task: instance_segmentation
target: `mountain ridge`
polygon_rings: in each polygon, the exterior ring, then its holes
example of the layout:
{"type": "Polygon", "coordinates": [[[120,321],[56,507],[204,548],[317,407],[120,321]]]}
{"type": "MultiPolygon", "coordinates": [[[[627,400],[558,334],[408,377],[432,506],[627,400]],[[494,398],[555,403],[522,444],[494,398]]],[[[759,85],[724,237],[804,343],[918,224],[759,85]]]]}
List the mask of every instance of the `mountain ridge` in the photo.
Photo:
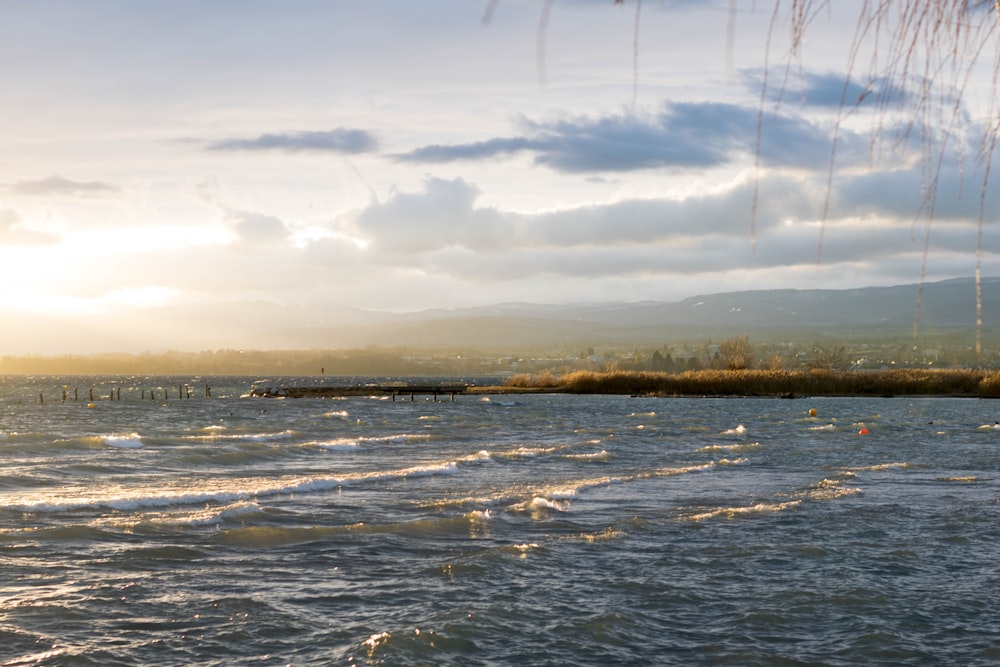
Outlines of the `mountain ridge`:
{"type": "MultiPolygon", "coordinates": [[[[285,306],[266,301],[179,305],[135,311],[126,330],[98,316],[87,318],[47,318],[44,336],[11,328],[0,333],[0,354],[10,354],[7,349],[29,349],[31,354],[80,354],[177,350],[191,352],[219,349],[343,349],[368,347],[528,349],[615,344],[664,344],[677,339],[718,339],[734,335],[775,338],[786,336],[848,336],[852,338],[910,334],[916,321],[922,331],[974,333],[976,324],[975,279],[958,278],[931,283],[839,289],[769,289],[699,294],[679,301],[587,302],[560,304],[509,302],[455,309],[436,308],[404,313],[373,311],[326,303],[285,306]]],[[[983,332],[1000,329],[1000,277],[983,278],[983,332]]]]}

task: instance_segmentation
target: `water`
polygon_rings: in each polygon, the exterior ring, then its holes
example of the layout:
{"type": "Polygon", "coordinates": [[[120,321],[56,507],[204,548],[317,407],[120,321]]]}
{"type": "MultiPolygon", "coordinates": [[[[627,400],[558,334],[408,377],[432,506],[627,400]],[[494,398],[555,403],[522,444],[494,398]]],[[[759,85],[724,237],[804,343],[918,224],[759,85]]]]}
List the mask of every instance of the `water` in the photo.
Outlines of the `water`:
{"type": "Polygon", "coordinates": [[[7,378],[0,387],[0,665],[858,665],[997,664],[1000,660],[1000,429],[992,429],[1000,403],[968,399],[660,399],[617,396],[458,396],[455,401],[241,398],[256,378],[7,378]],[[60,399],[63,386],[80,387],[79,401],[60,399]],[[178,400],[178,383],[190,383],[192,397],[178,400]],[[106,400],[115,386],[123,386],[122,401],[106,400]],[[88,408],[91,385],[99,398],[88,408]]]}

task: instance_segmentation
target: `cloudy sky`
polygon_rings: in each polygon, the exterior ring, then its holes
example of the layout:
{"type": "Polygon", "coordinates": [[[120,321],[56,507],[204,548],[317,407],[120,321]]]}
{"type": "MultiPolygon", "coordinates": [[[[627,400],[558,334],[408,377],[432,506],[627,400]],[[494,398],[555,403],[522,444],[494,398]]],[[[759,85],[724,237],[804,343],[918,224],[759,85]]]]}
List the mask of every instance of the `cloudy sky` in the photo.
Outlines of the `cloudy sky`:
{"type": "MultiPolygon", "coordinates": [[[[1,0],[0,10],[0,244],[0,355],[76,350],[72,335],[50,331],[79,317],[124,331],[150,307],[269,302],[280,306],[347,307],[398,312],[510,302],[669,301],[718,291],[887,285],[974,275],[983,170],[980,142],[990,111],[992,52],[970,72],[959,107],[941,83],[955,75],[868,78],[866,46],[844,88],[859,1],[839,0],[812,17],[798,56],[790,58],[787,9],[768,43],[773,1],[542,0],[1,0]],[[920,204],[935,173],[937,194],[930,228],[920,204]],[[908,113],[921,84],[938,100],[919,114],[908,113]],[[957,118],[961,131],[944,142],[943,128],[957,118]]],[[[982,243],[983,275],[1000,275],[999,198],[987,193],[982,243]]]]}

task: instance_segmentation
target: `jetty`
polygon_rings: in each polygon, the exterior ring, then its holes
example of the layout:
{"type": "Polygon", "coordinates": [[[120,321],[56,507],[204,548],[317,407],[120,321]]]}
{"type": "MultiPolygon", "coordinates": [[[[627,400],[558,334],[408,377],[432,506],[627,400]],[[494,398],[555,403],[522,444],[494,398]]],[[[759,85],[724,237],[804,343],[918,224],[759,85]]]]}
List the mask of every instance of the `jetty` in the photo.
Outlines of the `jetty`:
{"type": "Polygon", "coordinates": [[[438,401],[440,397],[447,396],[454,402],[456,395],[467,393],[471,386],[466,384],[423,384],[389,383],[384,384],[335,385],[329,386],[297,386],[253,387],[248,394],[252,397],[279,398],[328,398],[358,396],[390,396],[393,402],[399,396],[408,396],[412,403],[416,395],[431,395],[434,401],[438,401]]]}

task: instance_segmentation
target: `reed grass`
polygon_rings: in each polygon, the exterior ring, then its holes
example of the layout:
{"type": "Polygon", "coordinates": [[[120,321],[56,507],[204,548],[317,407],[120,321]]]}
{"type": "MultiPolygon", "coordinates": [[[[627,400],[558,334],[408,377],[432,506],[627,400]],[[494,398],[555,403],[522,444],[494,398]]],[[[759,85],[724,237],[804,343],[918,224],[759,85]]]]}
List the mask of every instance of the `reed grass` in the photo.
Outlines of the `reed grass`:
{"type": "Polygon", "coordinates": [[[900,369],[879,371],[781,370],[704,370],[679,373],[622,371],[610,372],[578,371],[559,376],[548,373],[540,375],[517,375],[507,379],[505,386],[515,389],[530,389],[579,394],[628,394],[662,396],[789,396],[821,395],[830,396],[893,396],[904,395],[1000,398],[1000,371],[969,369],[900,369]]]}

